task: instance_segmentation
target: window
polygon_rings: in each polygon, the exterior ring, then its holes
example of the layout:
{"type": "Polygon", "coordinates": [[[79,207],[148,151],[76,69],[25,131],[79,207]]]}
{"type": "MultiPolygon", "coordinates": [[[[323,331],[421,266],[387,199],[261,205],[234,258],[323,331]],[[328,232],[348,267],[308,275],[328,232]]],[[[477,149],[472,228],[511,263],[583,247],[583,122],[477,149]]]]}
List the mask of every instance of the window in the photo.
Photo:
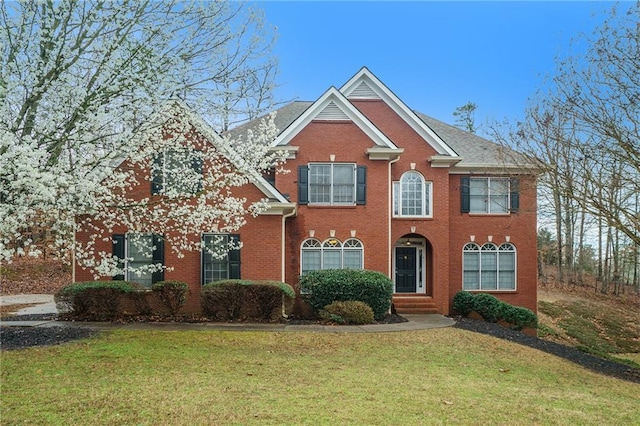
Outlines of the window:
{"type": "Polygon", "coordinates": [[[366,167],[356,165],[352,163],[328,163],[326,164],[311,164],[307,166],[300,166],[298,173],[298,203],[303,204],[336,205],[360,205],[366,203],[366,167]]]}
{"type": "Polygon", "coordinates": [[[167,150],[157,155],[154,159],[152,171],[152,180],[151,184],[152,194],[160,194],[172,196],[181,196],[190,194],[194,194],[202,190],[203,174],[203,161],[201,152],[186,147],[179,150],[175,149],[167,150]]]}
{"type": "Polygon", "coordinates": [[[301,248],[301,274],[304,275],[309,272],[316,270],[327,269],[363,269],[363,247],[362,242],[356,239],[350,239],[342,243],[337,239],[331,238],[322,243],[316,239],[308,239],[303,242],[301,248]]]}
{"type": "Polygon", "coordinates": [[[478,178],[465,176],[461,178],[461,199],[462,212],[473,213],[496,214],[504,214],[512,212],[516,212],[519,208],[519,186],[518,179],[511,178],[492,177],[478,178]]]}
{"type": "Polygon", "coordinates": [[[516,290],[516,250],[514,245],[509,243],[505,243],[499,246],[492,243],[486,243],[481,247],[475,243],[467,243],[463,249],[463,289],[468,291],[479,290],[516,290]]]}
{"type": "Polygon", "coordinates": [[[164,265],[164,244],[161,236],[154,234],[145,234],[129,233],[127,234],[117,234],[113,236],[113,255],[121,260],[120,267],[124,270],[124,274],[114,276],[113,280],[125,280],[138,283],[145,287],[150,288],[153,283],[164,280],[164,271],[152,265],[164,265]]]}
{"type": "Polygon", "coordinates": [[[213,282],[228,279],[240,279],[240,260],[239,235],[221,234],[204,234],[203,239],[202,262],[202,285],[213,282]]]}
{"type": "Polygon", "coordinates": [[[411,171],[403,174],[399,182],[393,182],[394,200],[394,216],[403,217],[403,216],[412,217],[431,217],[431,206],[432,202],[431,195],[432,182],[426,182],[421,174],[417,172],[411,171]]]}

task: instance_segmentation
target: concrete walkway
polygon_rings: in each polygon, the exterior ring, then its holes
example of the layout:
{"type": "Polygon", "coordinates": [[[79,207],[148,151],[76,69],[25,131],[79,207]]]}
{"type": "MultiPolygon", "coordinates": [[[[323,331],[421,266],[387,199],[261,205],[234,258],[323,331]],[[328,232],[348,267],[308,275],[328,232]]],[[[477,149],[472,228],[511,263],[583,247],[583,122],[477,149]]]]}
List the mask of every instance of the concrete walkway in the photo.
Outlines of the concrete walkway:
{"type": "MultiPolygon", "coordinates": [[[[36,321],[0,321],[0,326],[33,327],[72,326],[87,327],[102,329],[148,330],[146,329],[173,331],[196,330],[260,331],[283,332],[296,331],[300,332],[367,333],[406,331],[448,327],[456,324],[453,319],[437,314],[418,315],[414,314],[405,314],[404,316],[409,322],[390,324],[375,324],[355,326],[348,326],[313,324],[305,325],[260,323],[191,323],[175,322],[153,323],[128,323],[92,322],[36,321]]],[[[36,306],[21,309],[16,312],[17,315],[42,314],[56,313],[55,304],[51,295],[16,295],[18,296],[0,296],[0,306],[7,306],[17,304],[36,304],[36,306]]]]}

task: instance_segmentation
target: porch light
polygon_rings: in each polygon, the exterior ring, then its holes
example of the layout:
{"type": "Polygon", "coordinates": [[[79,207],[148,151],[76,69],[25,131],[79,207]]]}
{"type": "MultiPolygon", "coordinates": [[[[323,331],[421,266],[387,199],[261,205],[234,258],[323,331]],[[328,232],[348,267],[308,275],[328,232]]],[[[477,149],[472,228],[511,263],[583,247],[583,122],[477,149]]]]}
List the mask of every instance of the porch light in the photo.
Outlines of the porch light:
{"type": "Polygon", "coordinates": [[[407,240],[405,244],[405,245],[409,246],[413,245],[412,244],[411,240],[407,240]]]}

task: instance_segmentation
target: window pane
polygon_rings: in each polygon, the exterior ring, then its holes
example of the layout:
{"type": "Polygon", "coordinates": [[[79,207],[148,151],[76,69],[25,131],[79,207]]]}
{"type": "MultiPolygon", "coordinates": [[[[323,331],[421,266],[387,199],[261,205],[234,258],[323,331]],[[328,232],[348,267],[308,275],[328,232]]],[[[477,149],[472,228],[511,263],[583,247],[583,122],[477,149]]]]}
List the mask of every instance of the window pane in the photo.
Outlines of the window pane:
{"type": "Polygon", "coordinates": [[[346,270],[347,268],[354,269],[362,269],[362,254],[363,256],[362,250],[356,249],[344,250],[344,264],[343,266],[346,270]]]}
{"type": "Polygon", "coordinates": [[[493,252],[481,252],[481,289],[497,289],[497,253],[493,252]]]}
{"type": "Polygon", "coordinates": [[[400,183],[398,182],[393,182],[393,212],[394,216],[398,216],[399,214],[400,195],[400,183]]]}
{"type": "Polygon", "coordinates": [[[333,165],[333,203],[354,203],[355,185],[354,169],[353,165],[333,165]]]}
{"type": "Polygon", "coordinates": [[[309,272],[321,269],[321,251],[318,249],[302,249],[302,276],[309,272]]]}
{"type": "Polygon", "coordinates": [[[479,253],[475,252],[476,253],[464,253],[463,258],[463,288],[466,290],[476,290],[480,288],[479,271],[479,253]]]}
{"type": "Polygon", "coordinates": [[[478,213],[484,213],[488,212],[487,199],[488,201],[488,179],[470,179],[470,211],[478,213]]]}
{"type": "Polygon", "coordinates": [[[127,262],[127,280],[138,283],[149,288],[152,284],[152,272],[145,269],[153,263],[152,253],[153,251],[153,240],[152,235],[147,234],[143,235],[128,234],[127,239],[127,247],[128,253],[127,257],[133,259],[127,262]]]}
{"type": "Polygon", "coordinates": [[[309,168],[310,173],[309,176],[309,201],[312,203],[330,203],[331,199],[331,165],[310,165],[309,168]]]}
{"type": "Polygon", "coordinates": [[[423,180],[421,176],[413,172],[409,172],[404,174],[401,180],[402,200],[402,215],[413,216],[423,216],[423,180]]]}
{"type": "Polygon", "coordinates": [[[508,212],[509,182],[507,179],[494,179],[489,179],[490,205],[490,213],[504,213],[508,212]]]}
{"type": "Polygon", "coordinates": [[[499,284],[498,282],[499,289],[511,290],[515,289],[515,253],[511,252],[500,252],[499,255],[499,284]]]}
{"type": "Polygon", "coordinates": [[[425,205],[424,208],[424,215],[429,216],[431,215],[430,209],[431,193],[430,195],[431,189],[431,184],[426,182],[425,183],[424,187],[425,189],[424,193],[425,193],[424,201],[425,205]]]}
{"type": "Polygon", "coordinates": [[[202,257],[203,265],[203,278],[204,284],[229,278],[228,255],[229,244],[228,235],[212,235],[204,235],[204,242],[206,249],[203,249],[202,257]]]}
{"type": "Polygon", "coordinates": [[[342,265],[341,264],[341,249],[323,249],[323,269],[340,269],[342,265]]]}

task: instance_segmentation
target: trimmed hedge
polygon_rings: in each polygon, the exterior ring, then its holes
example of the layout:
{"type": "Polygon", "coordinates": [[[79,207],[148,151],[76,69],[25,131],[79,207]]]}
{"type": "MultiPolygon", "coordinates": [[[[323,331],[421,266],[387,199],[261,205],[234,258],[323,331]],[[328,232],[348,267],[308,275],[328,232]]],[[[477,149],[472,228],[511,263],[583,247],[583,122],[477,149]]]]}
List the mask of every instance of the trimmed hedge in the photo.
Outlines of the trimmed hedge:
{"type": "Polygon", "coordinates": [[[335,301],[360,301],[372,308],[376,321],[384,318],[391,306],[393,290],[393,282],[383,274],[375,271],[348,269],[330,269],[315,271],[300,277],[300,287],[303,291],[302,298],[318,312],[335,301]]]}
{"type": "Polygon", "coordinates": [[[372,308],[363,302],[357,301],[336,301],[324,307],[324,309],[320,311],[320,315],[323,319],[341,324],[353,325],[370,324],[374,322],[374,314],[372,308]]]}
{"type": "Polygon", "coordinates": [[[465,291],[460,291],[454,296],[453,303],[454,309],[464,316],[474,311],[481,315],[485,321],[491,322],[504,321],[509,324],[511,329],[520,330],[527,328],[537,328],[538,324],[538,320],[536,314],[532,311],[526,308],[518,306],[514,306],[501,301],[492,295],[484,293],[475,294],[465,291]]]}
{"type": "Polygon", "coordinates": [[[231,320],[250,319],[272,320],[282,316],[283,303],[292,301],[295,296],[295,292],[291,286],[283,282],[273,281],[226,280],[206,284],[201,290],[201,305],[203,314],[210,318],[227,321],[231,320]]]}
{"type": "Polygon", "coordinates": [[[178,281],[160,281],[152,285],[152,290],[154,295],[169,313],[171,316],[175,316],[178,312],[186,303],[186,297],[188,290],[188,286],[186,283],[178,281]]]}
{"type": "Polygon", "coordinates": [[[460,291],[455,294],[453,301],[453,306],[455,310],[463,316],[466,316],[473,311],[474,296],[472,293],[465,291],[460,291]]]}
{"type": "Polygon", "coordinates": [[[75,317],[82,317],[85,319],[91,319],[100,320],[106,318],[116,318],[122,315],[121,302],[124,295],[136,292],[140,288],[137,284],[125,281],[89,281],[69,284],[60,289],[54,296],[54,301],[59,312],[68,314],[75,317]]]}

